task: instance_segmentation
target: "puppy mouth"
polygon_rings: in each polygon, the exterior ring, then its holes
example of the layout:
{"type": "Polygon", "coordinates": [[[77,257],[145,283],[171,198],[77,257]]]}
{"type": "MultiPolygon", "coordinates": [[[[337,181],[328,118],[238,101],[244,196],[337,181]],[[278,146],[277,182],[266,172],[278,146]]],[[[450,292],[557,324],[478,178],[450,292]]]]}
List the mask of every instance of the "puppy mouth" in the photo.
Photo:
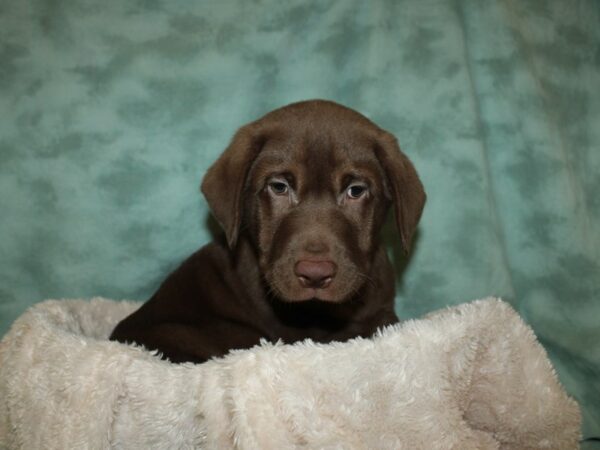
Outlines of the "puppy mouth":
{"type": "Polygon", "coordinates": [[[287,296],[284,300],[291,303],[315,300],[334,303],[341,303],[346,299],[343,297],[339,297],[335,296],[331,289],[325,288],[301,288],[291,296],[287,296]]]}
{"type": "Polygon", "coordinates": [[[280,257],[271,259],[265,254],[259,261],[260,269],[263,275],[267,290],[277,299],[285,303],[307,302],[312,300],[326,303],[339,304],[349,301],[362,289],[369,277],[362,275],[368,272],[369,268],[366,256],[362,260],[357,254],[353,260],[347,252],[342,251],[317,254],[295,251],[285,251],[280,257]],[[356,264],[355,259],[358,259],[365,264],[356,264]]]}
{"type": "Polygon", "coordinates": [[[350,280],[343,272],[333,275],[309,279],[302,275],[298,275],[292,271],[287,271],[285,277],[278,273],[272,273],[267,276],[266,280],[271,289],[281,301],[289,303],[304,302],[314,300],[330,303],[342,303],[349,299],[358,288],[356,279],[350,280]]]}

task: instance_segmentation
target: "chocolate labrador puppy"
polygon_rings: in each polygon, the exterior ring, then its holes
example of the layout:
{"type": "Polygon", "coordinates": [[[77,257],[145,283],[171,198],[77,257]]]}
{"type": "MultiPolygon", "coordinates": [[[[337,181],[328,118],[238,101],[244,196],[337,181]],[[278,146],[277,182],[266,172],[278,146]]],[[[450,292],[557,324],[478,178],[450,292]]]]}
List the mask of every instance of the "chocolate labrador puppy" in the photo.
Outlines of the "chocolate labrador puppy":
{"type": "Polygon", "coordinates": [[[403,249],[408,250],[425,202],[425,193],[413,165],[400,150],[394,137],[357,112],[329,101],[315,100],[296,103],[280,108],[241,128],[222,155],[207,172],[201,187],[214,216],[224,230],[224,237],[198,250],[167,278],[150,300],[116,327],[110,339],[142,345],[158,351],[172,362],[201,362],[234,349],[250,348],[262,339],[289,343],[309,338],[319,342],[340,341],[359,336],[368,337],[379,327],[398,322],[394,310],[394,272],[377,235],[392,204],[403,249]]]}

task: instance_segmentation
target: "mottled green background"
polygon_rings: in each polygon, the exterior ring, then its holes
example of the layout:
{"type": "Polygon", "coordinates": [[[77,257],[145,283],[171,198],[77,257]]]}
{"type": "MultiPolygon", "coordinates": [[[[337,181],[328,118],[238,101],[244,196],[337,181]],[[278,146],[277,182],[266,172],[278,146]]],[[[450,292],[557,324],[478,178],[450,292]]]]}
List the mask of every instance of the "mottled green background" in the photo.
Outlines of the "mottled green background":
{"type": "Polygon", "coordinates": [[[167,272],[210,237],[207,206],[197,190],[203,173],[224,148],[236,128],[271,109],[293,101],[318,97],[338,101],[357,109],[396,135],[422,175],[429,197],[414,252],[398,283],[397,311],[404,317],[415,317],[438,307],[496,294],[510,301],[532,326],[551,355],[564,385],[583,405],[586,435],[600,435],[600,2],[591,1],[203,1],[15,1],[0,2],[0,335],[28,306],[45,298],[105,297],[146,299],[167,272]]]}

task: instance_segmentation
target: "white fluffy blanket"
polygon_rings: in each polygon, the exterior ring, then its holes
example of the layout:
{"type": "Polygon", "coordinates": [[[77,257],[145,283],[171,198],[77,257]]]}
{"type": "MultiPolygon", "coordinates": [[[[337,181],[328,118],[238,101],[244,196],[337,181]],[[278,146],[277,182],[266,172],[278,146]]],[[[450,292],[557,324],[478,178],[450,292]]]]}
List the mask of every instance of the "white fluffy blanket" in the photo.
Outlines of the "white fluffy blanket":
{"type": "Polygon", "coordinates": [[[265,343],[250,350],[233,352],[224,358],[199,365],[173,365],[144,350],[105,340],[114,325],[140,304],[100,299],[49,301],[36,305],[18,319],[0,344],[0,448],[45,449],[178,449],[193,448],[283,449],[294,448],[321,449],[578,449],[580,418],[578,405],[563,392],[542,346],[512,308],[500,300],[488,299],[446,309],[421,319],[389,327],[373,338],[323,345],[306,342],[294,345],[274,345],[265,343]]]}

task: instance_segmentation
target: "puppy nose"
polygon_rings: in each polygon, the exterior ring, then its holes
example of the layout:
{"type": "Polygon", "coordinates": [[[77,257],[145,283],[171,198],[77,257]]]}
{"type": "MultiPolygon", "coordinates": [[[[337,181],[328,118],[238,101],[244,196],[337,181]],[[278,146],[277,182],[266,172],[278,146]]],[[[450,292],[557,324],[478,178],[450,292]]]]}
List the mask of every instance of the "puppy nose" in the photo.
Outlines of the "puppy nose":
{"type": "Polygon", "coordinates": [[[337,267],[332,261],[311,261],[301,260],[295,264],[295,273],[303,286],[313,288],[326,288],[331,282],[336,273],[337,267]]]}

